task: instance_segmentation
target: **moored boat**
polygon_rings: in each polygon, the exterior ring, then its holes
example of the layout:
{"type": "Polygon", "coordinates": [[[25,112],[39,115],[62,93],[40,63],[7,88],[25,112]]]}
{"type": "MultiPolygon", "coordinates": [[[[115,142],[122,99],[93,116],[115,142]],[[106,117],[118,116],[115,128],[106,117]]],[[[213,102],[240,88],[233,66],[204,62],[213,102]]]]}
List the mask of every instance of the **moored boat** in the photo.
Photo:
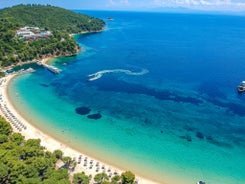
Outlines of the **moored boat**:
{"type": "Polygon", "coordinates": [[[245,92],[245,81],[242,81],[241,83],[237,88],[238,93],[242,93],[245,92]]]}
{"type": "Polygon", "coordinates": [[[60,70],[57,68],[53,66],[48,65],[46,68],[50,71],[56,74],[60,73],[60,70]]]}
{"type": "Polygon", "coordinates": [[[200,182],[197,182],[197,184],[204,184],[206,183],[202,181],[198,181],[200,182]]]}

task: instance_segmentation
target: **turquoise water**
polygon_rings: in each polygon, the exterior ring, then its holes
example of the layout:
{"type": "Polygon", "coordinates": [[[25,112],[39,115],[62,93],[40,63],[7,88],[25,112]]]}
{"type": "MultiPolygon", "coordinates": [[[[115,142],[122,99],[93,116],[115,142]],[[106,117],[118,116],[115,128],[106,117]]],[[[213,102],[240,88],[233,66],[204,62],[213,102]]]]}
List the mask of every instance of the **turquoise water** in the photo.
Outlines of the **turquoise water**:
{"type": "Polygon", "coordinates": [[[171,14],[89,11],[85,13],[102,18],[108,23],[106,29],[103,33],[89,34],[76,36],[76,40],[84,49],[77,56],[57,59],[52,63],[62,70],[59,75],[55,75],[42,68],[37,69],[36,73],[24,75],[14,79],[9,86],[9,93],[16,108],[36,126],[60,140],[86,153],[106,162],[134,172],[145,177],[159,182],[188,184],[203,180],[210,184],[224,183],[229,184],[240,184],[245,183],[245,124],[245,96],[237,94],[236,87],[244,78],[245,64],[245,17],[213,15],[197,15],[171,14]],[[88,110],[88,114],[84,111],[76,113],[78,107],[88,110]],[[89,81],[89,74],[94,74],[96,80],[89,81]],[[113,17],[115,21],[108,21],[106,17],[113,17]]]}

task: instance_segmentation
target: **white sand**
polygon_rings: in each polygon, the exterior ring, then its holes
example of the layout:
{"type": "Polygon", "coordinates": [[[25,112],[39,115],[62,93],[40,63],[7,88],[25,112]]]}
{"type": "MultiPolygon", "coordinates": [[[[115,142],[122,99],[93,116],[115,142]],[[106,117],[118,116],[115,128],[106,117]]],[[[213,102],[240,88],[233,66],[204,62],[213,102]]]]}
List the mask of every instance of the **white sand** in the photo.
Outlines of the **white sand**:
{"type": "MultiPolygon", "coordinates": [[[[8,98],[7,90],[7,86],[11,79],[16,76],[16,74],[12,74],[0,80],[6,80],[2,85],[0,88],[0,94],[2,94],[2,100],[0,103],[2,107],[5,105],[15,117],[23,123],[26,127],[27,128],[20,131],[17,129],[10,123],[12,126],[14,131],[16,132],[20,132],[27,139],[40,139],[41,141],[41,145],[51,152],[58,149],[63,151],[64,155],[64,156],[68,156],[75,159],[77,162],[78,160],[79,155],[82,155],[82,158],[81,163],[76,165],[75,171],[70,174],[78,173],[84,171],[87,175],[91,175],[94,176],[98,173],[104,172],[103,171],[102,166],[104,166],[106,174],[112,173],[112,177],[115,171],[119,174],[123,171],[111,165],[106,164],[91,157],[75,150],[64,144],[63,143],[56,140],[52,137],[51,136],[46,134],[35,127],[25,120],[12,105],[9,99],[8,98]],[[99,171],[96,172],[97,167],[95,163],[99,162],[99,171]],[[84,160],[86,156],[87,158],[87,166],[84,166],[85,161],[84,160]],[[90,163],[91,160],[93,160],[93,167],[89,168],[91,164],[90,163]],[[111,171],[107,171],[109,170],[109,167],[111,171]]],[[[152,184],[157,183],[152,181],[151,181],[139,176],[136,176],[138,183],[143,184],[152,184]]],[[[0,112],[2,116],[6,118],[3,113],[4,112],[0,112]]],[[[48,58],[43,61],[43,62],[47,62],[48,58]]]]}

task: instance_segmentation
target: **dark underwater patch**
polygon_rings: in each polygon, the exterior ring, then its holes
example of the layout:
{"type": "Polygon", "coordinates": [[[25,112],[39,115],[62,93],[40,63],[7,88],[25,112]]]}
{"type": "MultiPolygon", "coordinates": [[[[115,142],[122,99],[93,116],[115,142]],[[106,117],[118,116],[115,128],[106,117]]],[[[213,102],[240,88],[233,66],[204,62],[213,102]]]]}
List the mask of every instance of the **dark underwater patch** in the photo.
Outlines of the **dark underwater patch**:
{"type": "Polygon", "coordinates": [[[147,118],[145,118],[145,120],[143,122],[144,125],[148,125],[148,126],[153,124],[151,120],[147,118]]]}
{"type": "Polygon", "coordinates": [[[213,139],[207,139],[209,143],[210,143],[219,147],[232,148],[232,147],[233,146],[228,143],[216,140],[217,139],[211,138],[213,139]]]}
{"type": "Polygon", "coordinates": [[[241,116],[245,116],[245,106],[239,104],[233,103],[227,103],[220,101],[216,99],[207,99],[207,101],[209,101],[214,104],[218,106],[220,106],[228,109],[226,110],[229,111],[237,115],[241,116]]]}
{"type": "MultiPolygon", "coordinates": [[[[176,102],[190,103],[194,105],[198,105],[204,102],[201,99],[192,97],[185,96],[181,96],[178,94],[171,91],[165,90],[158,90],[151,88],[144,87],[143,85],[138,84],[134,84],[119,80],[115,79],[112,77],[105,77],[107,76],[103,77],[103,82],[97,81],[89,84],[91,84],[96,86],[99,90],[106,91],[122,92],[132,94],[142,94],[155,97],[156,98],[160,100],[168,100],[176,102]]],[[[216,88],[214,90],[214,86],[208,86],[207,84],[203,84],[200,88],[199,91],[201,91],[209,96],[211,98],[204,98],[204,100],[208,101],[214,104],[215,105],[220,106],[225,108],[229,111],[240,116],[245,116],[245,106],[239,104],[233,103],[229,103],[223,102],[212,97],[217,97],[225,99],[226,97],[223,93],[216,88]]]]}
{"type": "Polygon", "coordinates": [[[132,94],[142,94],[155,97],[156,98],[160,100],[168,100],[178,102],[190,103],[196,105],[198,105],[204,101],[201,100],[196,98],[190,97],[181,96],[173,92],[171,92],[167,90],[156,90],[152,88],[148,88],[143,86],[144,85],[130,83],[123,81],[115,79],[112,77],[105,77],[107,76],[103,77],[103,82],[97,81],[89,84],[91,84],[96,86],[99,90],[106,91],[122,92],[132,94]]]}
{"type": "Polygon", "coordinates": [[[46,87],[50,87],[49,86],[48,84],[40,83],[40,86],[46,87]]]}
{"type": "Polygon", "coordinates": [[[97,120],[101,118],[103,116],[99,113],[95,113],[97,114],[93,114],[86,116],[90,119],[92,119],[97,120]]]}
{"type": "Polygon", "coordinates": [[[208,136],[205,138],[209,141],[212,141],[214,139],[212,138],[214,137],[208,136]]]}
{"type": "Polygon", "coordinates": [[[75,109],[76,113],[82,115],[86,115],[90,113],[91,109],[87,107],[86,107],[82,106],[84,107],[79,107],[75,109]]]}
{"type": "Polygon", "coordinates": [[[182,139],[184,139],[187,140],[189,142],[193,141],[192,140],[191,136],[189,135],[186,135],[182,136],[178,136],[182,139]]]}
{"type": "Polygon", "coordinates": [[[196,137],[200,139],[204,139],[204,137],[203,133],[199,132],[197,132],[196,135],[196,137]]]}
{"type": "Polygon", "coordinates": [[[192,132],[196,131],[196,128],[194,127],[189,126],[191,125],[185,125],[184,128],[186,130],[192,132]]]}
{"type": "Polygon", "coordinates": [[[221,85],[220,84],[207,82],[205,82],[203,83],[199,86],[198,90],[201,94],[205,94],[207,95],[211,98],[215,98],[216,97],[224,99],[226,98],[226,95],[220,90],[218,90],[220,89],[216,87],[221,85]]]}

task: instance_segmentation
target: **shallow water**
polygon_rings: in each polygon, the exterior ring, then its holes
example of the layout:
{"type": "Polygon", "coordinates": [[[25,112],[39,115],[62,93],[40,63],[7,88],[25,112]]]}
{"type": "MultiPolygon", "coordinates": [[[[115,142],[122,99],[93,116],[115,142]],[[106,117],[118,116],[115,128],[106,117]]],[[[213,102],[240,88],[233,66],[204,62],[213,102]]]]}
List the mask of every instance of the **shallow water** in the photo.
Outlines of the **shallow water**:
{"type": "Polygon", "coordinates": [[[58,75],[54,75],[45,69],[39,68],[35,73],[24,75],[14,79],[9,86],[10,95],[16,108],[38,127],[62,141],[97,158],[157,181],[171,183],[194,183],[200,180],[215,184],[219,183],[236,184],[245,183],[245,135],[245,96],[237,94],[236,87],[244,79],[245,63],[245,17],[214,15],[170,14],[90,11],[84,12],[103,19],[107,22],[106,30],[101,33],[76,36],[76,40],[85,49],[76,56],[56,59],[53,63],[63,71],[58,75]],[[89,81],[87,76],[101,71],[117,69],[123,71],[140,72],[145,69],[149,72],[142,75],[130,75],[126,72],[104,73],[98,80],[89,81]],[[90,112],[82,114],[75,111],[80,107],[88,108],[90,112]],[[113,17],[115,21],[108,21],[106,17],[113,17]]]}

